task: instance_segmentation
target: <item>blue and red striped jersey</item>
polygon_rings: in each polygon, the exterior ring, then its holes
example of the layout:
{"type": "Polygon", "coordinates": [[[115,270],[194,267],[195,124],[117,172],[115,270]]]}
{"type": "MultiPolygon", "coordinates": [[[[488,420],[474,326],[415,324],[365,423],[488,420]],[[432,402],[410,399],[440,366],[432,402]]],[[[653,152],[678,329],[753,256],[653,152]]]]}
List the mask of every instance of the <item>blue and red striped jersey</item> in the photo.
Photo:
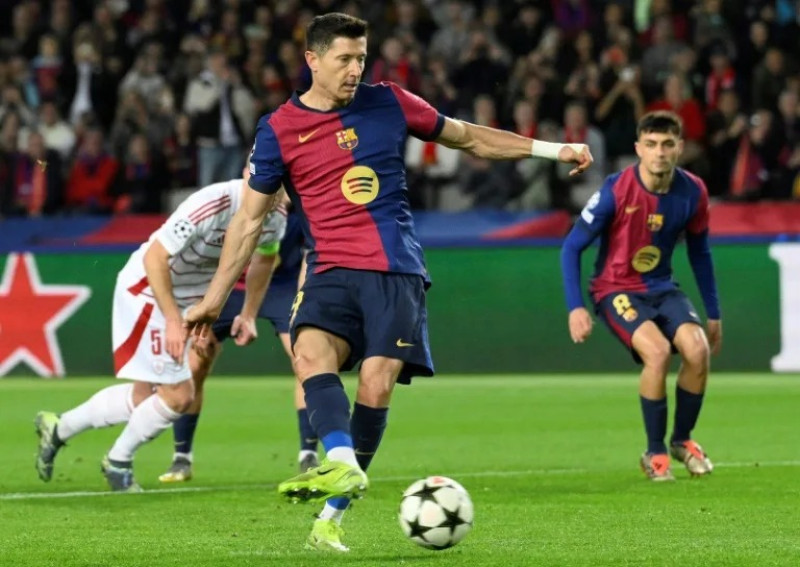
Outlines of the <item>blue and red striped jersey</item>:
{"type": "Polygon", "coordinates": [[[620,292],[657,292],[676,289],[671,262],[674,250],[682,235],[686,235],[689,256],[709,317],[719,318],[719,306],[707,238],[709,219],[709,201],[706,186],[700,178],[680,168],[676,169],[669,191],[660,195],[646,189],[639,175],[638,164],[608,177],[602,187],[588,202],[573,230],[565,241],[562,260],[569,310],[582,305],[579,286],[579,262],[577,256],[595,237],[600,236],[600,245],[589,290],[595,302],[610,294],[620,292]]]}
{"type": "Polygon", "coordinates": [[[273,113],[263,116],[259,121],[250,160],[251,168],[250,187],[257,191],[273,194],[283,184],[304,221],[306,244],[311,250],[308,257],[309,269],[319,272],[337,267],[388,272],[417,274],[427,277],[422,249],[417,238],[408,200],[403,151],[408,134],[426,140],[436,139],[444,124],[444,117],[425,101],[392,83],[362,84],[358,86],[353,101],[345,107],[329,111],[320,111],[304,106],[297,93],[273,113]]]}

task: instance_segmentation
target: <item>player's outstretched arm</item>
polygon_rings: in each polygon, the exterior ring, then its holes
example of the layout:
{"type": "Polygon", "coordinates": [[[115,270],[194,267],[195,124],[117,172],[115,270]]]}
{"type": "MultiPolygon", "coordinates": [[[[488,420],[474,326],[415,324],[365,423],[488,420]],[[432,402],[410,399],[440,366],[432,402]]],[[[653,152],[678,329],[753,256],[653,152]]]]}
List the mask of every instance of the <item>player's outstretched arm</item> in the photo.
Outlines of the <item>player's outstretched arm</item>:
{"type": "Polygon", "coordinates": [[[168,354],[177,362],[182,362],[186,339],[186,335],[183,329],[183,321],[180,309],[174,299],[169,262],[170,255],[162,243],[156,237],[144,255],[143,262],[149,285],[152,291],[158,306],[165,318],[166,324],[165,348],[168,354]]]}
{"type": "Polygon", "coordinates": [[[207,333],[207,327],[217,319],[230,292],[252,255],[258,242],[265,216],[275,207],[278,198],[275,194],[269,195],[253,190],[245,188],[242,206],[234,215],[227,229],[219,263],[217,270],[202,301],[187,312],[185,319],[187,327],[196,334],[207,333]]]}
{"type": "Polygon", "coordinates": [[[570,175],[580,174],[592,164],[593,160],[589,147],[584,144],[566,144],[546,142],[521,136],[511,132],[477,125],[467,122],[445,117],[445,123],[436,141],[449,147],[466,151],[477,157],[495,160],[515,160],[533,157],[538,157],[576,164],[570,175]]]}
{"type": "Polygon", "coordinates": [[[234,320],[231,329],[231,333],[237,346],[245,346],[257,338],[257,332],[255,323],[257,315],[268,289],[274,270],[277,265],[279,242],[273,244],[270,250],[257,249],[250,262],[245,281],[245,297],[241,312],[234,320]]]}

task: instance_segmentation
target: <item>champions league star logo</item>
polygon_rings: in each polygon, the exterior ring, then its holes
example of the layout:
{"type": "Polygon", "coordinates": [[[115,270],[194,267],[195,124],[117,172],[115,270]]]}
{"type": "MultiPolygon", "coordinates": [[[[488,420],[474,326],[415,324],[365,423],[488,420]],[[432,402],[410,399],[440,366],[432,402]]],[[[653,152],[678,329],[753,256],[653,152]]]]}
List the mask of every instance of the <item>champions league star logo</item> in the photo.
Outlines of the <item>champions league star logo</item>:
{"type": "Polygon", "coordinates": [[[48,285],[41,282],[33,254],[10,254],[7,258],[4,272],[0,285],[0,376],[4,375],[20,363],[24,363],[41,376],[63,376],[65,371],[56,332],[60,325],[67,321],[92,295],[88,286],[68,285],[48,285]]]}

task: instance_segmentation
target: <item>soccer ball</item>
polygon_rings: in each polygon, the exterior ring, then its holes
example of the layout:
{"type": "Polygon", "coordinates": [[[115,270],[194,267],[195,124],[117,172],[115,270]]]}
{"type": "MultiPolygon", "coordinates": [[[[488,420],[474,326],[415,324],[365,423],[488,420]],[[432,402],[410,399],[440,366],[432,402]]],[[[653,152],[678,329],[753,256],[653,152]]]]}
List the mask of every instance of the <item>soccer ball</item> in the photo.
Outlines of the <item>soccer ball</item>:
{"type": "Polygon", "coordinates": [[[440,476],[432,476],[415,482],[403,493],[399,514],[399,523],[404,533],[411,541],[425,548],[436,550],[446,549],[459,543],[472,528],[474,512],[473,505],[468,493],[459,483],[449,478],[440,476]]]}

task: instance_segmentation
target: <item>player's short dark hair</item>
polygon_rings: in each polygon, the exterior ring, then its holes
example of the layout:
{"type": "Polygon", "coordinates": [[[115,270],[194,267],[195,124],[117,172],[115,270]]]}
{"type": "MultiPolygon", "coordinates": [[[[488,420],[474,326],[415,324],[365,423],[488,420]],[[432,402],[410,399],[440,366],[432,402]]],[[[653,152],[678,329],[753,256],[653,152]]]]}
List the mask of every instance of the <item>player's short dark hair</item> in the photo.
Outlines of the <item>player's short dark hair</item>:
{"type": "Polygon", "coordinates": [[[680,117],[673,112],[660,110],[647,113],[639,120],[637,127],[637,138],[646,133],[666,133],[674,135],[680,139],[682,136],[682,121],[680,117]]]}
{"type": "Polygon", "coordinates": [[[343,37],[354,39],[365,37],[367,33],[368,25],[366,21],[343,13],[328,13],[313,18],[306,30],[306,46],[307,50],[323,54],[329,49],[333,41],[338,37],[343,37]]]}

